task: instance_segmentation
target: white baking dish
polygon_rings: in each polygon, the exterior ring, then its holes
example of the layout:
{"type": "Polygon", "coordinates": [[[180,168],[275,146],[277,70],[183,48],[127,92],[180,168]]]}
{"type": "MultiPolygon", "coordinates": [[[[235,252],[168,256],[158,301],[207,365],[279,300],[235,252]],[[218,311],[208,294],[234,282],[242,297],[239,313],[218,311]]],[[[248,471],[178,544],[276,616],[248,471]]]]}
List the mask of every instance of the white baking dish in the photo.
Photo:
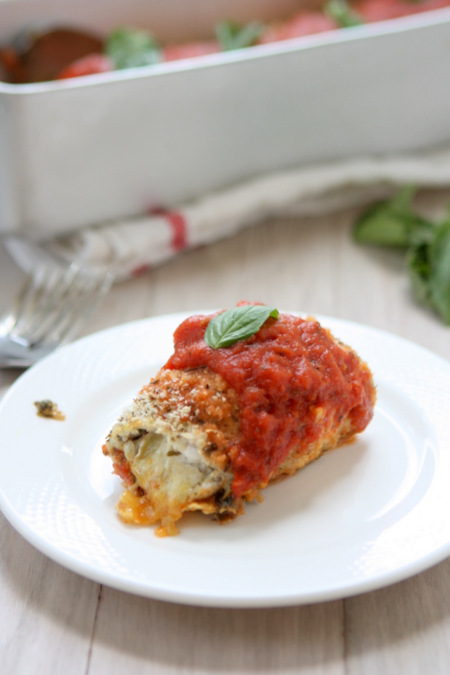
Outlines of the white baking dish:
{"type": "MultiPolygon", "coordinates": [[[[21,232],[40,237],[73,230],[82,226],[138,215],[154,207],[173,206],[206,193],[267,172],[350,156],[410,151],[450,141],[450,8],[401,19],[217,55],[59,82],[22,85],[0,84],[0,231],[21,232]]],[[[106,31],[123,24],[151,28],[164,41],[207,36],[218,19],[231,17],[244,21],[258,17],[264,20],[287,15],[297,6],[295,2],[212,2],[208,0],[145,0],[111,1],[12,0],[0,2],[0,40],[4,42],[36,18],[54,19],[58,22],[106,31]]]]}

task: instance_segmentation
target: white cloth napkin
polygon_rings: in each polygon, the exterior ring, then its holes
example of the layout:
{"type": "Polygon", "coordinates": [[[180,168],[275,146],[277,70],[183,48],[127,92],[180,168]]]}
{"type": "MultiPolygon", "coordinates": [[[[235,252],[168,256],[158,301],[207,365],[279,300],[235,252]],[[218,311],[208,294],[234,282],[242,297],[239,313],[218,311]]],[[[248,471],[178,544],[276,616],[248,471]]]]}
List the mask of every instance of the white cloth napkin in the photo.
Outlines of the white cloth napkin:
{"type": "Polygon", "coordinates": [[[80,230],[51,242],[52,249],[70,259],[76,258],[96,267],[113,270],[118,280],[135,276],[187,250],[228,237],[243,228],[274,217],[315,215],[331,213],[350,207],[362,205],[386,196],[404,184],[414,184],[418,187],[450,187],[450,146],[408,155],[359,158],[297,169],[257,178],[215,193],[206,195],[194,201],[163,212],[146,214],[132,219],[108,223],[80,230]]]}

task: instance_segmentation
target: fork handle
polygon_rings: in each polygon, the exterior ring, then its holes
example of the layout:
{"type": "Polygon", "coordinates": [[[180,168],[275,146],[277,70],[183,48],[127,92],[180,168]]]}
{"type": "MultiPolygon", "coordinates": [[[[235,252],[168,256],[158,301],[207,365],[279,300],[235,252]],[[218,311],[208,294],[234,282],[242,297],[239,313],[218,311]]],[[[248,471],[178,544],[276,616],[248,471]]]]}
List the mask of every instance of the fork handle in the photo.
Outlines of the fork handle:
{"type": "Polygon", "coordinates": [[[49,352],[47,352],[38,348],[27,348],[27,353],[25,353],[25,349],[23,345],[14,343],[11,339],[5,338],[0,336],[0,368],[16,367],[19,368],[26,368],[36,362],[37,359],[44,356],[49,352]]]}

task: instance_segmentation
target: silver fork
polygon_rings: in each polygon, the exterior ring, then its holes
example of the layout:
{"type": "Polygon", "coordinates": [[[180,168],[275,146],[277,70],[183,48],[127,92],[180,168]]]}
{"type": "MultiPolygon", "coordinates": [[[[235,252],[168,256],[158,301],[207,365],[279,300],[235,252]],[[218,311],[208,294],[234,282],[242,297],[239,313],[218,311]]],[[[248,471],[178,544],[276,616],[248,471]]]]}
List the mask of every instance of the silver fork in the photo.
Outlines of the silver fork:
{"type": "Polygon", "coordinates": [[[76,262],[64,267],[54,265],[40,265],[28,277],[10,309],[0,320],[0,368],[11,367],[26,368],[48,354],[59,346],[71,340],[94,311],[113,283],[112,273],[100,274],[76,262]]]}

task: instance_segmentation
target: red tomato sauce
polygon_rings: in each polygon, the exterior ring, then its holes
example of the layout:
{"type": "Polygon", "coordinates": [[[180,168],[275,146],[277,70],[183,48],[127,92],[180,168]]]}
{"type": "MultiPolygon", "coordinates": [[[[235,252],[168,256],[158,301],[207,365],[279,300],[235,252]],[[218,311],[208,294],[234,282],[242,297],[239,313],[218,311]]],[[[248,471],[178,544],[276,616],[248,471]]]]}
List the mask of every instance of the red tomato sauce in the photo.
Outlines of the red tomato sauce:
{"type": "Polygon", "coordinates": [[[211,316],[193,316],[182,323],[174,333],[174,353],[165,366],[170,369],[181,369],[207,366],[213,371],[220,374],[238,394],[241,412],[241,435],[229,454],[234,479],[232,486],[233,495],[238,498],[247,490],[269,480],[272,473],[300,443],[306,449],[323,434],[324,428],[333,430],[345,415],[350,415],[354,430],[362,431],[371,419],[373,412],[373,386],[370,371],[358,358],[355,353],[339,345],[317,321],[304,319],[281,313],[278,319],[268,319],[256,334],[229,347],[214,350],[205,343],[204,334],[211,316]]]}

